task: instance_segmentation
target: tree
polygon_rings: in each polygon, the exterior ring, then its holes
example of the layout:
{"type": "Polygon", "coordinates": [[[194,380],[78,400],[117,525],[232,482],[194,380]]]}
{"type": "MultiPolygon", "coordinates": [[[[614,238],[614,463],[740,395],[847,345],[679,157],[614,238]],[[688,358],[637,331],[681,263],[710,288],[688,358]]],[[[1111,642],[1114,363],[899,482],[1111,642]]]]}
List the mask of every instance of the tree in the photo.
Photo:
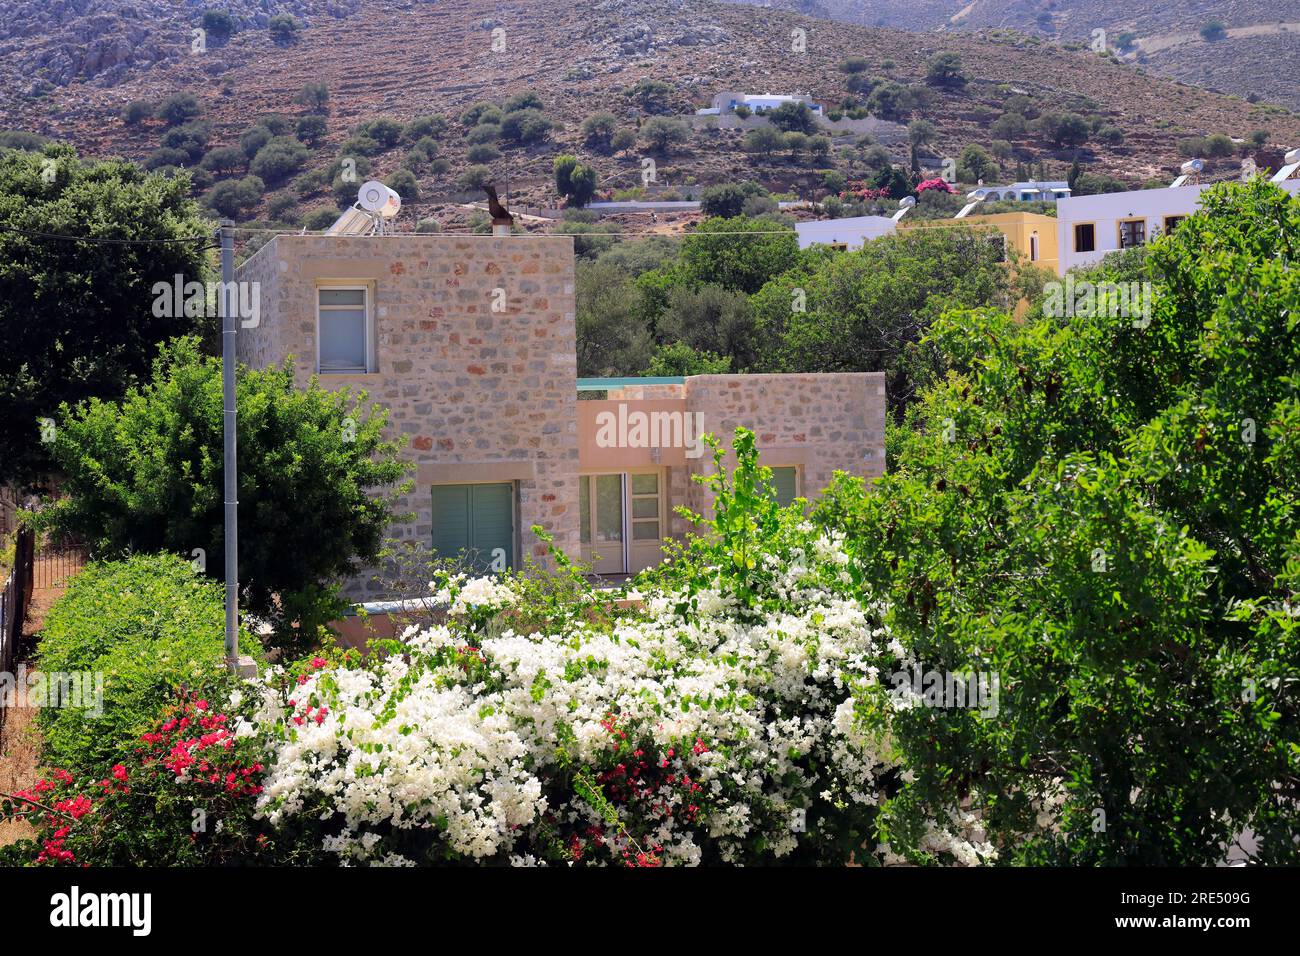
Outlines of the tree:
{"type": "Polygon", "coordinates": [[[674,148],[686,142],[689,137],[689,130],[685,122],[679,119],[655,116],[646,121],[641,128],[641,138],[651,150],[662,153],[672,152],[674,148]]]}
{"type": "Polygon", "coordinates": [[[1027,131],[1028,125],[1024,116],[1015,112],[1006,112],[996,119],[990,127],[990,133],[996,137],[1009,140],[1023,139],[1027,131]]]}
{"type": "Polygon", "coordinates": [[[798,132],[806,134],[815,133],[818,127],[816,117],[807,103],[799,102],[784,102],[774,109],[767,111],[764,115],[774,127],[785,132],[798,132]]]}
{"type": "Polygon", "coordinates": [[[254,174],[238,180],[228,179],[216,184],[204,196],[205,203],[225,218],[240,219],[245,211],[255,206],[260,202],[265,190],[265,182],[254,174]]]}
{"type": "Polygon", "coordinates": [[[619,263],[605,261],[603,257],[594,263],[581,259],[577,262],[575,289],[576,311],[576,341],[578,374],[584,376],[633,375],[646,365],[652,345],[649,329],[642,316],[639,290],[629,270],[619,263]]]}
{"type": "Polygon", "coordinates": [[[772,127],[762,126],[750,130],[746,133],[744,144],[746,151],[760,154],[766,157],[770,157],[785,146],[785,139],[779,130],[772,127]]]}
{"type": "MultiPolygon", "coordinates": [[[[407,468],[399,458],[399,446],[381,437],[388,411],[348,392],[296,386],[292,363],[266,369],[241,369],[238,380],[240,543],[239,577],[244,605],[252,612],[272,620],[281,635],[297,631],[311,640],[317,627],[342,611],[335,581],[378,557],[395,495],[386,489],[401,481],[407,468]]],[[[224,580],[222,483],[224,423],[220,359],[202,356],[195,339],[183,337],[164,349],[153,364],[152,379],[115,403],[93,399],[76,407],[62,406],[52,455],[66,477],[67,497],[52,507],[49,522],[58,529],[83,536],[101,556],[116,557],[135,552],[205,553],[206,574],[224,580]]]]}
{"type": "Polygon", "coordinates": [[[272,133],[263,126],[254,126],[245,132],[240,138],[239,143],[246,156],[251,160],[273,137],[272,133]]]}
{"type": "Polygon", "coordinates": [[[502,107],[503,114],[525,109],[532,109],[540,112],[545,108],[541,99],[535,92],[527,91],[513,96],[506,100],[502,107]]]}
{"type": "Polygon", "coordinates": [[[571,205],[584,206],[591,201],[597,191],[598,183],[598,174],[593,167],[583,164],[579,164],[572,171],[570,178],[570,190],[569,197],[571,205]]]}
{"type": "Polygon", "coordinates": [[[895,82],[887,82],[874,89],[868,98],[866,107],[871,114],[880,118],[895,121],[900,120],[914,109],[916,104],[915,94],[910,88],[895,82]]]}
{"type": "Polygon", "coordinates": [[[154,115],[154,106],[146,100],[133,100],[123,108],[122,115],[123,121],[129,125],[137,125],[154,115]]]}
{"type": "Polygon", "coordinates": [[[414,201],[420,198],[418,179],[410,169],[399,168],[383,180],[384,184],[398,193],[404,201],[414,201]]]}
{"type": "Polygon", "coordinates": [[[479,164],[467,167],[458,178],[458,183],[465,191],[480,190],[482,186],[493,181],[493,172],[488,166],[479,164]]]}
{"type": "Polygon", "coordinates": [[[963,150],[959,158],[957,173],[960,180],[973,183],[979,180],[990,180],[996,178],[999,174],[999,167],[990,155],[981,147],[975,144],[968,144],[963,150]]]}
{"type": "Polygon", "coordinates": [[[923,119],[917,119],[908,124],[908,142],[915,147],[922,147],[930,144],[937,138],[938,132],[933,123],[923,119]]]}
{"type": "Polygon", "coordinates": [[[881,809],[890,832],[921,833],[915,810],[960,798],[1011,864],[1214,866],[1246,826],[1255,836],[1257,862],[1295,865],[1300,814],[1291,792],[1300,723],[1290,681],[1300,649],[1294,597],[1300,577],[1300,413],[1294,378],[1300,359],[1293,321],[1300,299],[1287,259],[1300,237],[1300,202],[1258,179],[1207,189],[1198,212],[1144,251],[1081,277],[1092,283],[1149,280],[1152,296],[1123,304],[1102,286],[1092,304],[1057,300],[1042,318],[1022,324],[994,312],[955,312],[932,328],[930,343],[949,370],[921,400],[893,450],[897,463],[867,494],[849,488],[829,506],[857,531],[866,590],[893,607],[881,625],[938,673],[973,669],[1000,676],[999,721],[939,708],[917,708],[891,724],[891,743],[917,776],[881,809]],[[1038,817],[1050,803],[1050,826],[1038,817]]]}
{"type": "Polygon", "coordinates": [[[617,126],[617,119],[611,112],[602,111],[589,115],[581,125],[581,131],[584,141],[589,147],[603,151],[609,151],[617,126]]]}
{"type": "Polygon", "coordinates": [[[220,42],[227,40],[237,29],[236,21],[227,10],[205,10],[201,20],[202,26],[208,35],[220,42]]]}
{"type": "Polygon", "coordinates": [[[1211,20],[1206,23],[1200,28],[1199,33],[1204,40],[1211,42],[1223,39],[1227,34],[1226,28],[1222,22],[1218,20],[1211,20]]]}
{"type": "Polygon", "coordinates": [[[739,184],[726,183],[705,188],[701,196],[701,212],[708,217],[732,218],[740,215],[744,204],[749,195],[739,184]]]}
{"type": "Polygon", "coordinates": [[[295,131],[298,139],[310,146],[314,146],[320,143],[328,132],[328,123],[322,115],[309,114],[300,118],[296,125],[295,131]]]}
{"type": "Polygon", "coordinates": [[[0,237],[0,399],[0,483],[30,481],[47,474],[50,462],[40,419],[52,419],[61,402],[77,402],[92,396],[117,399],[148,367],[159,343],[179,334],[212,332],[215,323],[207,316],[154,314],[152,286],[181,274],[189,281],[205,281],[210,275],[203,248],[210,243],[210,229],[187,194],[190,185],[184,176],[170,178],[146,173],[133,164],[117,160],[84,162],[69,147],[50,145],[41,153],[9,152],[0,154],[0,237]],[[9,229],[109,239],[177,240],[140,245],[49,240],[15,233],[9,229]]]}
{"type": "Polygon", "coordinates": [[[352,132],[355,136],[369,137],[385,149],[394,147],[401,141],[404,131],[404,127],[402,123],[390,117],[378,117],[359,124],[352,132]]]}
{"type": "Polygon", "coordinates": [[[1043,133],[1052,142],[1059,146],[1080,146],[1087,142],[1090,134],[1090,127],[1086,119],[1076,113],[1065,114],[1045,114],[1036,121],[1043,133]]]}
{"type": "Polygon", "coordinates": [[[962,89],[968,81],[961,68],[961,58],[957,53],[944,52],[933,55],[926,63],[926,80],[929,84],[949,89],[962,89]]]}
{"type": "Polygon", "coordinates": [[[521,108],[505,114],[500,125],[502,137],[525,145],[542,141],[552,128],[552,124],[544,115],[534,108],[521,108]]]}
{"type": "Polygon", "coordinates": [[[234,174],[240,172],[246,167],[247,159],[242,150],[237,147],[227,146],[214,148],[205,155],[201,162],[202,167],[218,176],[234,174]]]}
{"type": "Polygon", "coordinates": [[[729,357],[695,349],[681,341],[660,345],[651,356],[649,363],[640,374],[646,376],[655,377],[727,374],[732,371],[732,362],[729,357]]]}
{"type": "Polygon", "coordinates": [[[278,14],[271,17],[268,22],[268,30],[274,42],[278,45],[289,45],[296,41],[301,28],[299,21],[290,14],[278,14]]]}
{"type": "Polygon", "coordinates": [[[329,100],[330,96],[328,84],[323,81],[319,81],[306,84],[298,96],[296,101],[306,107],[309,112],[316,114],[327,114],[329,110],[329,100]]]}
{"type": "Polygon", "coordinates": [[[864,57],[858,56],[850,56],[841,61],[838,67],[840,71],[849,75],[859,74],[865,71],[869,66],[868,62],[864,57]]]}
{"type": "Polygon", "coordinates": [[[193,161],[201,157],[209,139],[209,130],[207,124],[201,121],[191,121],[168,129],[160,141],[163,148],[180,150],[187,154],[188,158],[193,161]]]}
{"type": "Polygon", "coordinates": [[[727,290],[751,294],[759,290],[770,277],[783,273],[794,265],[798,257],[798,243],[794,229],[787,227],[777,230],[771,220],[744,218],[709,218],[700,223],[683,243],[680,257],[681,283],[689,286],[715,285],[727,290]]]}
{"type": "Polygon", "coordinates": [[[614,133],[611,139],[610,144],[612,151],[616,153],[624,153],[635,146],[637,142],[637,138],[636,133],[629,129],[620,129],[614,133]]]}
{"type": "Polygon", "coordinates": [[[656,114],[669,113],[672,109],[672,98],[675,92],[674,87],[665,81],[643,78],[625,90],[625,96],[639,106],[647,113],[656,114]]]}
{"type": "Polygon", "coordinates": [[[911,402],[918,378],[926,379],[914,349],[936,319],[951,308],[1006,307],[1010,298],[1009,276],[1000,252],[980,234],[964,229],[916,229],[868,242],[859,250],[805,260],[803,265],[770,279],[752,299],[759,344],[757,371],[796,372],[884,371],[887,376],[886,392],[891,409],[897,412],[911,402]],[[791,308],[797,299],[802,301],[803,312],[791,308]]]}
{"type": "Polygon", "coordinates": [[[192,93],[177,93],[163,100],[156,108],[155,115],[169,126],[179,125],[197,117],[202,113],[203,107],[192,93]]]}
{"type": "Polygon", "coordinates": [[[419,116],[406,124],[403,130],[402,137],[407,142],[417,142],[424,140],[434,141],[445,133],[449,124],[446,118],[440,115],[419,116]]]}
{"type": "Polygon", "coordinates": [[[691,350],[709,357],[722,356],[729,367],[733,363],[740,368],[748,367],[756,358],[757,341],[748,298],[743,292],[730,290],[714,284],[704,284],[696,288],[680,286],[671,290],[666,311],[658,318],[658,336],[665,341],[681,343],[691,350]]]}
{"type": "Polygon", "coordinates": [[[302,167],[308,159],[308,152],[302,144],[290,137],[275,137],[259,150],[250,163],[249,169],[252,174],[268,182],[277,182],[287,177],[302,167]]]}

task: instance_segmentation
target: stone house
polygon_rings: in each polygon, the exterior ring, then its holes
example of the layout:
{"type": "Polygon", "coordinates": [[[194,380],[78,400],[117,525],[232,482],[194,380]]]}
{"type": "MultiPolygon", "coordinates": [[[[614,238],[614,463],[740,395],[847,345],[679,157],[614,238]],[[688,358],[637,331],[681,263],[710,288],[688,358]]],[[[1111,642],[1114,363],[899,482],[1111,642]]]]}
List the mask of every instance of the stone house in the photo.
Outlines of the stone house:
{"type": "MultiPolygon", "coordinates": [[[[661,560],[662,541],[689,530],[673,509],[680,504],[708,513],[704,489],[689,479],[712,468],[712,455],[698,442],[701,431],[716,434],[727,446],[737,425],[755,430],[763,463],[773,467],[779,498],[814,497],[838,469],[869,478],[884,472],[884,374],[710,375],[664,380],[578,380],[576,372],[574,253],[570,237],[407,235],[354,236],[278,235],[240,266],[236,279],[258,285],[260,321],[239,331],[239,357],[247,366],[262,367],[294,356],[298,380],[305,386],[314,374],[327,389],[349,387],[390,408],[390,432],[407,436],[415,486],[396,506],[412,518],[392,525],[391,537],[447,557],[465,556],[480,567],[520,567],[527,555],[545,565],[548,550],[529,529],[539,524],[567,554],[608,575],[633,572],[661,560]]],[[[349,594],[360,599],[389,597],[370,573],[348,584],[349,594]]]]}

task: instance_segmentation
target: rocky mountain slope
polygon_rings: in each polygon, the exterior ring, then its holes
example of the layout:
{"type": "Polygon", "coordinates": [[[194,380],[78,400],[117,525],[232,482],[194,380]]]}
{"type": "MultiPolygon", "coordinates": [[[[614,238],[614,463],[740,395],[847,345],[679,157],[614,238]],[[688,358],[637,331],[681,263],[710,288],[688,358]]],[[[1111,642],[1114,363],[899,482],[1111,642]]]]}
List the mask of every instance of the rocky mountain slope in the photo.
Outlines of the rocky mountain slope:
{"type": "MultiPolygon", "coordinates": [[[[1264,129],[1272,146],[1300,144],[1300,116],[1156,77],[1096,55],[1012,36],[918,33],[827,22],[803,14],[689,0],[602,0],[581,6],[559,0],[382,0],[352,9],[344,2],[288,4],[230,0],[229,7],[245,22],[229,40],[192,51],[189,32],[199,21],[200,5],[149,0],[65,0],[62,6],[37,4],[59,23],[38,34],[6,37],[0,129],[19,129],[70,140],[88,155],[118,154],[142,159],[158,148],[163,129],[157,121],[128,126],[119,115],[125,104],[189,90],[203,103],[211,133],[208,149],[237,143],[259,113],[301,113],[294,99],[307,83],[325,82],[330,92],[328,128],[302,172],[325,169],[355,125],[384,115],[404,121],[439,113],[454,121],[438,142],[444,170],[419,172],[419,197],[407,200],[410,213],[439,215],[463,191],[454,180],[470,163],[464,128],[453,120],[473,102],[535,92],[557,126],[545,142],[522,147],[499,143],[501,155],[489,162],[497,179],[509,182],[520,202],[553,206],[550,162],[558,152],[572,152],[597,169],[602,189],[638,186],[645,150],[591,151],[581,142],[579,124],[595,110],[610,110],[624,128],[635,131],[648,117],[626,91],[644,77],[668,82],[673,113],[689,112],[723,89],[809,93],[831,107],[850,94],[839,66],[848,56],[864,57],[869,75],[904,84],[923,85],[927,60],[939,51],[957,52],[970,82],[960,90],[935,90],[934,102],[902,119],[926,118],[938,132],[922,158],[928,167],[972,144],[990,144],[990,126],[1010,97],[1028,98],[1037,111],[1070,111],[1120,130],[1120,138],[1075,150],[1025,137],[1005,164],[1008,176],[1019,165],[1060,177],[1076,154],[1088,169],[1139,183],[1150,177],[1168,179],[1177,165],[1179,140],[1218,132],[1241,138],[1264,129]],[[49,74],[58,54],[43,65],[15,66],[81,32],[87,19],[112,14],[120,31],[147,29],[139,60],[127,58],[85,77],[90,61],[49,74]],[[278,46],[262,24],[283,9],[298,9],[305,24],[295,42],[278,46]],[[792,42],[792,31],[804,31],[805,47],[792,42]]],[[[658,188],[676,190],[749,178],[803,196],[816,190],[828,165],[854,177],[857,137],[836,138],[831,160],[822,167],[744,152],[741,130],[700,130],[658,161],[658,188]]],[[[332,205],[327,188],[313,191],[296,180],[267,183],[267,200],[292,191],[300,213],[332,205]]],[[[404,162],[406,143],[371,157],[376,175],[391,174],[404,162]]],[[[893,148],[896,161],[907,161],[906,149],[893,148]]],[[[260,205],[245,218],[266,215],[260,205]]]]}
{"type": "Polygon", "coordinates": [[[1105,30],[1107,44],[1126,60],[1170,77],[1243,96],[1250,94],[1300,110],[1300,79],[1293,67],[1300,59],[1300,3],[1290,0],[1133,0],[1121,4],[1110,0],[871,0],[760,0],[764,5],[852,23],[927,31],[1004,29],[1059,43],[1092,43],[1096,30],[1105,30]],[[1205,39],[1199,31],[1216,20],[1226,28],[1221,39],[1205,39]]]}

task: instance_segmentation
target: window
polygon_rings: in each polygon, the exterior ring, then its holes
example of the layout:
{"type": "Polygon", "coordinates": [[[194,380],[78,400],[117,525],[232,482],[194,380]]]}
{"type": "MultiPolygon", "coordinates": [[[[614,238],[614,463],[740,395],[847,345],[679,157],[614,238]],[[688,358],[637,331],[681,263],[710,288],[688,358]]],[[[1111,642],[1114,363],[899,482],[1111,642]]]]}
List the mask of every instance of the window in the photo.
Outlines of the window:
{"type": "Polygon", "coordinates": [[[1095,251],[1095,225],[1091,223],[1081,223],[1074,226],[1074,247],[1076,252],[1088,252],[1095,251]]]}
{"type": "Polygon", "coordinates": [[[1170,234],[1186,217],[1182,215],[1175,215],[1164,217],[1164,231],[1166,235],[1170,234]]]}
{"type": "Polygon", "coordinates": [[[436,557],[462,561],[476,572],[503,570],[514,567],[514,485],[510,483],[432,485],[432,548],[436,557]]]}
{"type": "Polygon", "coordinates": [[[657,541],[662,537],[660,533],[659,496],[659,479],[657,473],[631,474],[630,500],[633,541],[657,541]]]}
{"type": "Polygon", "coordinates": [[[773,480],[776,490],[777,503],[783,507],[788,505],[798,496],[797,483],[797,468],[793,466],[772,467],[773,480]]]}
{"type": "Polygon", "coordinates": [[[1129,220],[1120,220],[1119,225],[1119,244],[1121,249],[1131,248],[1145,244],[1145,235],[1146,223],[1144,219],[1133,219],[1129,220]]]}
{"type": "Polygon", "coordinates": [[[1030,237],[1030,261],[1038,261],[1039,239],[1037,232],[1033,232],[1030,237]]]}
{"type": "Polygon", "coordinates": [[[325,374],[367,373],[376,370],[373,343],[373,325],[370,312],[369,291],[365,286],[318,287],[318,371],[325,374]]]}

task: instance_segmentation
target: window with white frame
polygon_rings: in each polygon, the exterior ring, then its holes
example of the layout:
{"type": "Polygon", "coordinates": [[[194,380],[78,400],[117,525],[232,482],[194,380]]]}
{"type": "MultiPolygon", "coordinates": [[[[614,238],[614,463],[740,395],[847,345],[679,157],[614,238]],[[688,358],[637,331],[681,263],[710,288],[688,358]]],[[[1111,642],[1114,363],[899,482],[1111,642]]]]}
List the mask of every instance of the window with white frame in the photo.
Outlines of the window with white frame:
{"type": "Polygon", "coordinates": [[[323,285],[318,288],[318,357],[317,370],[324,374],[366,373],[376,371],[373,322],[369,287],[362,285],[323,285]]]}

